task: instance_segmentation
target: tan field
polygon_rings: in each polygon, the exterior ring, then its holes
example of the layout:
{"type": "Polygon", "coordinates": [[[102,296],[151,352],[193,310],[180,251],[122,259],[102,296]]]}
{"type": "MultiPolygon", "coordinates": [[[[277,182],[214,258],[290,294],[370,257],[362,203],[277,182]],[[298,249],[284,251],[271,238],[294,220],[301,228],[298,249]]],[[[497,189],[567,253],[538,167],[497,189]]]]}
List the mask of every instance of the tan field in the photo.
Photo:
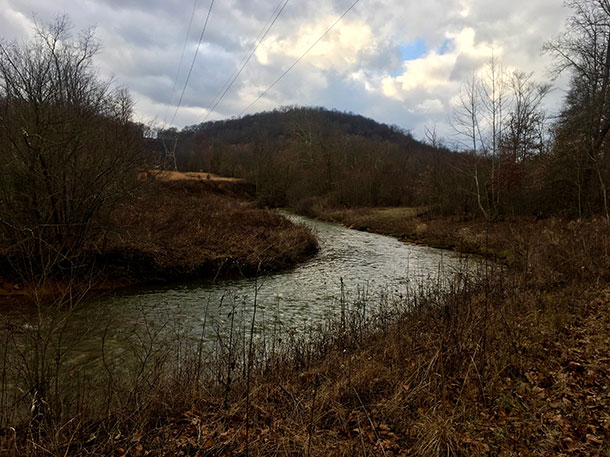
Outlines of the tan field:
{"type": "Polygon", "coordinates": [[[242,182],[245,180],[238,178],[224,177],[203,171],[199,172],[182,172],[176,171],[165,170],[161,171],[150,171],[155,177],[161,181],[169,182],[170,181],[203,181],[226,182],[242,182]]]}

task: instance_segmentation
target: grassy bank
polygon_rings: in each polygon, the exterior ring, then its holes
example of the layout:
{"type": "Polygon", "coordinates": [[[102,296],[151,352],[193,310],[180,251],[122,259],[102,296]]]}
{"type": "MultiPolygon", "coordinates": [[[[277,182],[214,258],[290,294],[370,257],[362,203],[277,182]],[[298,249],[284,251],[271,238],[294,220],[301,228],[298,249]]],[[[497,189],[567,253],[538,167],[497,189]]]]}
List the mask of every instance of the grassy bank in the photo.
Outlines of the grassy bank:
{"type": "Polygon", "coordinates": [[[455,246],[467,241],[474,246],[511,249],[511,269],[493,262],[485,265],[478,279],[464,273],[442,288],[413,289],[407,296],[393,297],[374,312],[379,303],[345,303],[345,318],[297,336],[281,335],[252,340],[249,325],[237,330],[230,340],[207,328],[206,333],[221,339],[218,351],[209,354],[173,346],[152,354],[126,375],[96,381],[97,389],[87,388],[87,381],[73,375],[70,382],[83,386],[77,402],[62,401],[39,418],[26,412],[14,430],[6,425],[0,435],[0,446],[9,455],[192,455],[323,456],[610,455],[610,285],[610,232],[606,221],[566,222],[555,220],[494,224],[444,225],[426,221],[455,246]]]}
{"type": "Polygon", "coordinates": [[[593,278],[596,282],[598,274],[604,273],[595,257],[596,250],[605,245],[609,236],[607,223],[601,219],[567,220],[556,218],[536,219],[532,217],[522,217],[492,222],[481,220],[466,220],[456,217],[441,217],[433,215],[425,208],[388,207],[384,208],[319,209],[313,217],[337,223],[351,228],[395,237],[405,242],[421,244],[444,249],[451,249],[466,254],[476,254],[502,262],[517,269],[526,270],[537,264],[546,256],[550,256],[555,266],[564,270],[574,264],[581,265],[581,271],[576,273],[585,280],[593,278]],[[573,249],[572,240],[576,240],[578,249],[573,249]]]}
{"type": "Polygon", "coordinates": [[[120,230],[108,234],[103,241],[103,248],[97,257],[110,277],[162,279],[176,279],[194,277],[221,277],[260,274],[290,267],[312,255],[317,249],[316,240],[307,228],[294,224],[275,212],[255,207],[253,186],[242,181],[218,178],[212,179],[180,179],[172,175],[169,179],[155,180],[135,199],[116,209],[112,216],[120,230]]]}
{"type": "MultiPolygon", "coordinates": [[[[307,228],[294,224],[275,212],[257,208],[254,202],[254,186],[239,180],[222,178],[202,173],[173,173],[157,174],[124,202],[115,208],[100,225],[106,228],[84,248],[76,274],[94,283],[96,287],[109,288],[151,282],[183,280],[193,278],[214,278],[252,275],[288,268],[313,255],[317,249],[316,239],[307,228]]],[[[4,262],[4,281],[0,278],[0,296],[23,295],[27,289],[10,269],[10,263],[4,262]]]]}

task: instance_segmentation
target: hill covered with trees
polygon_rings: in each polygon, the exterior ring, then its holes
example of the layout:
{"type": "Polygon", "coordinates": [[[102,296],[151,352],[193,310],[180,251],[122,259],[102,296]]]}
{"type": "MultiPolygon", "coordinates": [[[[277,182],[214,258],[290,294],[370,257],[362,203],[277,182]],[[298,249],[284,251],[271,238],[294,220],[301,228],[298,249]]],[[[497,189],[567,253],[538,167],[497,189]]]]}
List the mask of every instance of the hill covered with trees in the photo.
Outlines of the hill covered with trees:
{"type": "Polygon", "coordinates": [[[458,159],[458,155],[444,148],[417,141],[410,133],[395,126],[389,126],[358,115],[319,108],[289,107],[230,120],[216,121],[187,127],[180,132],[163,131],[160,135],[171,148],[172,135],[178,138],[176,152],[178,169],[192,171],[204,170],[226,176],[244,178],[256,184],[259,203],[271,206],[291,206],[306,213],[315,204],[337,206],[419,205],[431,203],[429,192],[422,192],[425,186],[434,185],[429,179],[425,182],[421,180],[433,173],[434,168],[458,159]]]}

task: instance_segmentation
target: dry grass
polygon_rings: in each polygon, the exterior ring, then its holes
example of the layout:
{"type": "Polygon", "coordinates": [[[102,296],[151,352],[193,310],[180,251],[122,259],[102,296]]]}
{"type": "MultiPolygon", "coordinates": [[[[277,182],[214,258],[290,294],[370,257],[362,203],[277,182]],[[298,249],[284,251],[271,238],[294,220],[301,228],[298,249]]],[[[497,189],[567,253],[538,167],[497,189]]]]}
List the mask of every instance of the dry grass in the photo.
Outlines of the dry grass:
{"type": "MultiPolygon", "coordinates": [[[[185,376],[196,371],[197,358],[169,359],[146,372],[154,382],[139,387],[126,381],[111,397],[116,399],[111,413],[101,417],[90,413],[85,420],[64,426],[54,444],[43,436],[38,442],[52,454],[113,455],[391,456],[504,455],[610,455],[610,346],[609,227],[602,221],[564,223],[552,220],[539,224],[483,225],[471,224],[466,232],[445,224],[447,240],[512,253],[511,270],[492,262],[485,266],[480,282],[463,274],[446,289],[419,290],[363,318],[361,308],[348,304],[347,319],[300,338],[288,336],[280,347],[270,352],[268,342],[259,342],[250,354],[246,349],[247,333],[235,338],[245,342],[232,354],[224,352],[205,361],[207,377],[185,376]],[[120,392],[132,392],[138,387],[138,402],[120,392]],[[70,436],[76,437],[69,448],[65,444],[70,436]],[[227,373],[232,381],[227,390],[227,373]],[[137,418],[130,412],[137,406],[137,418]]],[[[30,443],[19,441],[17,450],[43,454],[30,443]]],[[[12,444],[8,431],[0,441],[7,450],[12,444]]],[[[419,221],[430,227],[441,227],[432,220],[419,221]]]]}
{"type": "Polygon", "coordinates": [[[245,182],[244,179],[225,177],[206,172],[182,172],[167,170],[162,171],[152,171],[148,173],[152,174],[157,179],[164,182],[179,181],[200,181],[223,182],[230,182],[234,183],[239,182],[245,182]]]}
{"type": "Polygon", "coordinates": [[[336,222],[357,230],[368,231],[392,236],[403,239],[410,238],[415,231],[416,226],[414,222],[419,215],[425,213],[425,208],[397,207],[383,207],[379,208],[362,208],[322,210],[316,216],[326,220],[336,222]]]}
{"type": "Polygon", "coordinates": [[[232,275],[250,275],[289,267],[315,253],[317,245],[312,233],[304,227],[295,225],[277,213],[267,210],[256,208],[252,202],[236,196],[241,190],[233,184],[192,181],[154,182],[145,192],[113,213],[114,226],[122,228],[104,238],[99,262],[104,265],[109,277],[141,280],[168,279],[190,277],[214,277],[232,275]]]}

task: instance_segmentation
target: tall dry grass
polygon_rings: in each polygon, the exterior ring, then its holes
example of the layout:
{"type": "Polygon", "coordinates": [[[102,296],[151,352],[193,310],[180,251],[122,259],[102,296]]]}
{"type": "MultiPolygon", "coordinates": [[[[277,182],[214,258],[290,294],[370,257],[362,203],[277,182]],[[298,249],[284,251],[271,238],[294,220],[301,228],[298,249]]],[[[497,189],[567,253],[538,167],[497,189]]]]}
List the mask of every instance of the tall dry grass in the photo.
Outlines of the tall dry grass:
{"type": "MultiPolygon", "coordinates": [[[[513,269],[487,260],[475,276],[461,271],[450,282],[412,288],[403,297],[387,297],[378,304],[363,297],[352,303],[341,301],[342,314],[321,326],[290,334],[276,322],[264,332],[254,331],[254,316],[241,312],[239,302],[227,303],[231,324],[222,330],[204,322],[198,341],[176,337],[172,345],[160,344],[158,330],[144,325],[136,331],[130,365],[107,359],[104,376],[97,379],[79,378],[78,389],[70,389],[58,375],[55,382],[65,398],[36,419],[38,411],[26,401],[7,403],[7,373],[3,373],[2,405],[9,405],[3,417],[0,447],[6,455],[326,455],[349,456],[380,455],[496,455],[527,450],[537,456],[565,451],[565,426],[560,422],[544,422],[549,409],[546,393],[560,391],[566,381],[552,369],[571,337],[566,331],[586,320],[591,297],[608,281],[608,226],[600,220],[565,225],[550,223],[538,232],[525,225],[503,232],[502,246],[514,255],[513,269]]],[[[579,449],[594,452],[597,440],[607,438],[608,430],[599,425],[579,449]]],[[[8,332],[2,353],[10,352],[16,336],[8,332]]],[[[569,421],[568,413],[583,406],[575,401],[562,412],[569,421]]],[[[486,243],[490,247],[496,235],[489,231],[486,243]]]]}

